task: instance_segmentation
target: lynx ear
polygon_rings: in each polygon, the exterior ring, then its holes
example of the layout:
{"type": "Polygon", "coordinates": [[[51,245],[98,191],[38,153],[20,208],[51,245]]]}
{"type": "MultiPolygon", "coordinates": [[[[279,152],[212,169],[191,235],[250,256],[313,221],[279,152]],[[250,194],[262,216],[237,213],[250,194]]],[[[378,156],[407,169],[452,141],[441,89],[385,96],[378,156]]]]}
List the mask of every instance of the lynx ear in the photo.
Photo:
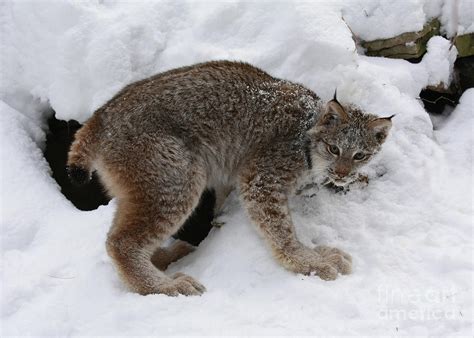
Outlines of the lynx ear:
{"type": "Polygon", "coordinates": [[[391,128],[392,124],[391,119],[396,115],[392,115],[392,116],[384,118],[377,118],[373,120],[368,123],[368,128],[372,129],[374,133],[376,138],[380,143],[384,142],[391,128]]]}
{"type": "Polygon", "coordinates": [[[318,119],[317,126],[320,127],[331,127],[347,122],[349,118],[348,114],[346,112],[340,103],[339,103],[336,98],[328,102],[326,106],[325,110],[321,117],[318,119]]]}

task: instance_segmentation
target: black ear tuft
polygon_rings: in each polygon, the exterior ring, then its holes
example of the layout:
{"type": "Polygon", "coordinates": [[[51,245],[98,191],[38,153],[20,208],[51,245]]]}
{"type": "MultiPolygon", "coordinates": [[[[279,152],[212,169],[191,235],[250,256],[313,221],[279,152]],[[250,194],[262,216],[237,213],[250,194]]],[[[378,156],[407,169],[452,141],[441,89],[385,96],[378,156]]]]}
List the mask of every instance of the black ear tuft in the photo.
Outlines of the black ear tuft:
{"type": "Polygon", "coordinates": [[[339,103],[337,99],[337,88],[336,88],[334,93],[333,100],[334,101],[338,103],[339,103]]]}
{"type": "Polygon", "coordinates": [[[89,172],[85,169],[75,165],[65,167],[68,174],[68,176],[70,180],[74,185],[79,186],[83,185],[89,182],[91,177],[90,176],[89,172]]]}

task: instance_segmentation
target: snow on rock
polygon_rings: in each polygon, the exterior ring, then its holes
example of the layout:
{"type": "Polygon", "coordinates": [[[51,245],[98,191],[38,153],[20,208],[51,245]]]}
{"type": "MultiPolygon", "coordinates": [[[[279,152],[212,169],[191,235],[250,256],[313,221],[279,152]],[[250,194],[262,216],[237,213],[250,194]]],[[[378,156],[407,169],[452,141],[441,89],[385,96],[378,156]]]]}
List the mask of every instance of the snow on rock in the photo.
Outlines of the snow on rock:
{"type": "Polygon", "coordinates": [[[442,30],[449,38],[453,37],[456,35],[462,35],[472,33],[474,32],[474,3],[470,0],[450,0],[452,1],[445,0],[442,6],[441,16],[442,30]]]}
{"type": "Polygon", "coordinates": [[[427,48],[427,53],[425,54],[421,63],[426,69],[429,75],[428,84],[432,86],[436,86],[443,83],[446,88],[450,85],[454,64],[457,54],[456,47],[452,46],[450,41],[440,36],[434,36],[428,41],[427,48]]]}
{"type": "MultiPolygon", "coordinates": [[[[158,2],[124,3],[105,1],[97,2],[11,2],[2,4],[1,77],[0,86],[1,236],[1,323],[3,335],[214,335],[234,334],[299,335],[388,335],[469,335],[472,328],[472,138],[474,90],[466,91],[450,117],[435,131],[417,96],[422,88],[437,82],[448,82],[454,55],[445,39],[436,37],[429,41],[429,50],[420,64],[357,55],[350,31],[339,14],[351,10],[339,3],[232,3],[158,2]],[[221,219],[227,224],[213,231],[195,252],[169,268],[171,272],[182,271],[199,279],[209,290],[202,296],[169,298],[163,295],[140,296],[126,291],[106,255],[104,241],[116,207],[114,202],[90,212],[77,211],[61,194],[41,153],[44,142],[44,120],[38,100],[51,104],[59,118],[84,120],[126,83],[162,70],[206,60],[225,58],[252,62],[273,74],[303,83],[328,100],[337,86],[339,101],[356,103],[364,109],[385,117],[395,113],[393,130],[380,155],[365,169],[370,179],[368,187],[339,195],[324,189],[294,198],[291,204],[299,238],[308,245],[325,244],[340,247],[354,256],[353,273],[331,282],[290,273],[276,263],[233,194],[221,219]]],[[[414,17],[406,17],[399,2],[353,2],[353,20],[357,21],[355,8],[365,8],[375,15],[397,13],[399,30],[413,30],[428,9],[425,1],[402,2],[414,17]]],[[[359,23],[362,30],[379,31],[374,20],[369,26],[359,23]]]]}
{"type": "MultiPolygon", "coordinates": [[[[422,30],[423,26],[426,21],[427,17],[424,10],[424,1],[417,0],[401,1],[367,0],[359,1],[347,1],[343,7],[342,12],[344,18],[356,36],[365,41],[370,41],[380,39],[390,38],[406,32],[413,32],[422,30]]],[[[431,12],[437,10],[430,7],[431,12]]]]}
{"type": "Polygon", "coordinates": [[[347,1],[341,3],[342,15],[357,37],[363,40],[368,41],[391,38],[400,34],[408,32],[414,32],[422,30],[424,24],[433,18],[440,18],[442,25],[441,30],[450,38],[456,34],[461,35],[474,32],[474,6],[472,0],[412,0],[396,1],[374,0],[359,0],[355,1],[347,1]]]}

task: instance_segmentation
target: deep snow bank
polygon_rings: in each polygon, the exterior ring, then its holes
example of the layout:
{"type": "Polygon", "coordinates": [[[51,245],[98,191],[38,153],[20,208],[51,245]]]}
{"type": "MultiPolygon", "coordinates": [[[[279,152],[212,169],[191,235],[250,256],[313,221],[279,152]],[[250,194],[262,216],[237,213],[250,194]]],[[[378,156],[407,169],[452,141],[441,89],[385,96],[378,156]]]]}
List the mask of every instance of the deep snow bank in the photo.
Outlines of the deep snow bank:
{"type": "Polygon", "coordinates": [[[350,29],[358,36],[366,40],[391,37],[404,32],[420,30],[425,22],[434,16],[441,16],[444,28],[450,37],[457,31],[461,34],[473,31],[472,18],[474,14],[472,3],[468,0],[449,1],[415,0],[396,2],[369,0],[358,1],[249,3],[241,2],[199,2],[189,1],[121,2],[109,1],[87,2],[21,1],[3,3],[1,16],[2,38],[0,96],[10,103],[19,94],[30,94],[48,102],[62,119],[76,119],[82,122],[96,109],[126,84],[166,69],[211,59],[229,59],[246,60],[275,74],[312,85],[322,96],[329,97],[337,81],[331,74],[334,67],[343,64],[355,64],[355,49],[350,29]],[[459,8],[454,12],[456,2],[459,8]]]}
{"type": "MultiPolygon", "coordinates": [[[[448,82],[455,52],[444,38],[431,39],[429,50],[421,63],[358,56],[349,30],[341,18],[341,4],[308,3],[118,3],[105,1],[97,3],[67,2],[4,3],[2,10],[2,69],[0,117],[2,279],[2,334],[62,335],[269,334],[470,334],[472,322],[472,114],[474,91],[467,91],[452,116],[435,132],[417,97],[422,88],[438,81],[448,82]],[[37,103],[28,101],[28,94],[49,101],[59,117],[83,120],[126,83],[172,67],[218,58],[240,59],[254,63],[276,75],[302,82],[328,100],[337,86],[340,100],[358,103],[365,109],[384,116],[395,114],[393,132],[379,157],[366,169],[371,181],[368,187],[341,195],[322,189],[314,196],[304,195],[292,199],[293,216],[300,239],[307,244],[321,243],[341,247],[354,257],[354,273],[329,283],[315,277],[297,276],[282,269],[273,259],[233,196],[228,202],[224,228],[214,229],[197,251],[169,269],[192,274],[209,289],[202,297],[170,298],[160,295],[142,297],[125,291],[105,254],[104,240],[115,208],[115,203],[91,212],[78,212],[60,193],[41,154],[44,131],[37,103]]],[[[421,6],[428,2],[412,0],[406,7],[421,6]]],[[[413,23],[425,19],[415,10],[417,18],[413,23]]],[[[414,29],[408,22],[399,29],[414,29]]]]}

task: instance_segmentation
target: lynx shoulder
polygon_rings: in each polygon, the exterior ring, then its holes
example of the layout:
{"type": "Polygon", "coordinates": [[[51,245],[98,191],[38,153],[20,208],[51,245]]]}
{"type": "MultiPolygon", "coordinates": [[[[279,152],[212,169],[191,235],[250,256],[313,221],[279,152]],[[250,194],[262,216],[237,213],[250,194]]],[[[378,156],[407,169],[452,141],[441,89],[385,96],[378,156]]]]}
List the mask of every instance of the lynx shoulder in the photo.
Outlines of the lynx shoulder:
{"type": "Polygon", "coordinates": [[[68,167],[71,178],[78,183],[86,182],[94,169],[118,204],[114,222],[108,234],[106,248],[121,278],[131,289],[141,294],[162,293],[169,295],[183,294],[188,295],[201,294],[206,288],[192,277],[179,273],[172,276],[165,275],[153,262],[161,261],[159,255],[165,252],[161,247],[163,242],[178,231],[197,205],[203,190],[212,189],[216,192],[216,205],[221,205],[230,190],[236,187],[251,219],[262,234],[277,260],[285,267],[297,273],[315,274],[326,280],[336,279],[338,273],[350,273],[351,256],[337,249],[320,246],[312,249],[304,246],[296,238],[287,203],[299,177],[309,171],[338,185],[348,184],[358,173],[358,169],[380,150],[391,126],[391,118],[379,118],[349,106],[343,106],[335,98],[325,105],[315,93],[301,85],[276,78],[249,64],[225,61],[216,61],[175,69],[129,85],[95,112],[78,133],[69,153],[68,167]]]}

